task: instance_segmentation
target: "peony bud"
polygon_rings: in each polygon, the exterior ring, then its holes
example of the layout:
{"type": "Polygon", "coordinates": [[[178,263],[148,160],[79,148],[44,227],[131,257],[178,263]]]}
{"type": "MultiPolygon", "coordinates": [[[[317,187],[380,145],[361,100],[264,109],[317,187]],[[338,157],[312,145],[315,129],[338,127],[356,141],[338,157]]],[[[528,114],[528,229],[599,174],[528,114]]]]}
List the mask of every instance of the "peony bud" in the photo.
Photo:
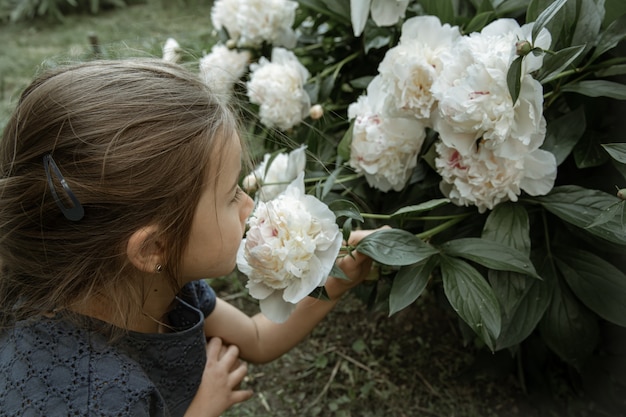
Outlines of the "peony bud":
{"type": "Polygon", "coordinates": [[[226,42],[226,44],[227,48],[232,49],[234,49],[235,48],[237,43],[236,40],[232,39],[228,39],[226,42]]]}
{"type": "Polygon", "coordinates": [[[244,178],[242,182],[242,186],[245,191],[249,193],[252,192],[256,191],[258,187],[258,184],[257,179],[254,173],[251,173],[244,178]]]}
{"type": "Polygon", "coordinates": [[[179,44],[176,40],[172,38],[168,38],[165,43],[162,49],[163,53],[163,60],[174,63],[180,62],[182,49],[179,44]]]}
{"type": "Polygon", "coordinates": [[[617,193],[617,197],[621,199],[622,200],[626,200],[626,189],[619,189],[617,193]]]}
{"type": "Polygon", "coordinates": [[[323,116],[324,112],[323,107],[319,104],[315,104],[310,108],[309,113],[311,119],[316,120],[320,119],[323,116]]]}
{"type": "Polygon", "coordinates": [[[532,51],[532,47],[531,43],[526,40],[522,40],[524,41],[520,41],[516,42],[515,47],[516,45],[516,51],[517,55],[521,56],[525,56],[532,51]]]}

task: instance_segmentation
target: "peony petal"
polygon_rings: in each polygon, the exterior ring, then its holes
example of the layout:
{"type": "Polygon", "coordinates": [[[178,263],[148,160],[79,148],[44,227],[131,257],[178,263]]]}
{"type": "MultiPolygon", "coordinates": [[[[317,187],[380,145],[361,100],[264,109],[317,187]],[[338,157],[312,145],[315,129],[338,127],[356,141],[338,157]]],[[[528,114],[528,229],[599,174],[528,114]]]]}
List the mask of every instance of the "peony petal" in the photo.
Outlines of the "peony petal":
{"type": "Polygon", "coordinates": [[[300,173],[304,172],[306,164],[306,145],[304,145],[290,152],[289,155],[286,175],[290,180],[298,177],[300,173]]]}
{"type": "Polygon", "coordinates": [[[371,0],[350,0],[351,19],[354,33],[355,36],[360,36],[363,31],[369,15],[371,0]]]}
{"type": "Polygon", "coordinates": [[[283,295],[284,300],[292,303],[296,303],[304,298],[323,283],[327,277],[327,273],[325,273],[324,269],[319,259],[315,256],[310,259],[308,273],[299,280],[293,282],[293,284],[285,289],[283,295]]]}
{"type": "Polygon", "coordinates": [[[396,24],[402,16],[403,18],[408,4],[408,0],[373,0],[371,7],[372,18],[377,26],[388,26],[396,24]]]}
{"type": "Polygon", "coordinates": [[[248,288],[250,296],[256,299],[261,300],[265,299],[271,296],[276,290],[267,286],[262,283],[252,281],[248,281],[245,288],[248,288]]]}
{"type": "Polygon", "coordinates": [[[240,245],[237,253],[236,260],[237,267],[239,271],[248,276],[252,271],[252,269],[249,264],[245,256],[245,251],[246,239],[243,239],[240,245]]]}
{"type": "Polygon", "coordinates": [[[295,310],[296,305],[283,300],[282,291],[275,291],[272,295],[260,301],[260,311],[270,320],[277,323],[282,323],[286,321],[291,313],[295,310]]]}
{"type": "Polygon", "coordinates": [[[520,187],[529,194],[534,196],[547,194],[553,188],[557,172],[556,158],[552,153],[541,149],[537,149],[526,156],[524,162],[524,168],[525,176],[520,183],[520,187]]]}

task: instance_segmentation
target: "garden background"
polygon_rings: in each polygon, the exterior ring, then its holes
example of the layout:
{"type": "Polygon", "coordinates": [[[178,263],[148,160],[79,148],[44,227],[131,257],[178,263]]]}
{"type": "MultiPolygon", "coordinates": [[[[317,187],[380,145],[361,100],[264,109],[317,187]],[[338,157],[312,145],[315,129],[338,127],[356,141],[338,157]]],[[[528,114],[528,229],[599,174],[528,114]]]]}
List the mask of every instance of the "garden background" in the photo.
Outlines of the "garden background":
{"type": "MultiPolygon", "coordinates": [[[[251,367],[246,384],[256,391],[255,398],[228,411],[226,416],[314,416],[418,416],[619,416],[624,415],[626,392],[626,336],[623,328],[601,319],[598,326],[601,341],[583,363],[576,364],[566,360],[548,347],[538,331],[534,331],[516,347],[492,352],[463,325],[438,285],[431,285],[413,302],[390,317],[388,304],[378,302],[364,303],[365,298],[389,293],[390,277],[364,285],[361,292],[350,296],[297,348],[272,364],[251,367]]],[[[0,128],[4,123],[19,94],[40,67],[67,60],[82,60],[106,57],[162,56],[167,38],[175,38],[181,49],[183,62],[191,67],[224,36],[211,27],[211,2],[198,0],[158,1],[79,1],[79,11],[67,1],[24,1],[0,0],[1,25],[0,32],[0,128]],[[31,9],[35,16],[29,16],[28,5],[63,4],[57,15],[50,9],[31,9]]],[[[587,177],[587,184],[603,183],[602,189],[623,188],[625,181],[616,170],[607,168],[610,157],[589,146],[572,152],[577,156],[565,166],[577,176],[587,177]]],[[[247,295],[244,278],[234,275],[213,282],[221,296],[249,312],[257,311],[257,303],[247,295]]],[[[596,142],[623,142],[625,108],[622,101],[597,102],[610,123],[596,142]]],[[[252,150],[258,160],[266,149],[254,146],[255,137],[276,136],[275,151],[298,142],[296,133],[308,130],[321,132],[327,127],[308,120],[295,133],[251,129],[252,150]],[[279,142],[291,134],[294,141],[279,142]]],[[[391,38],[387,31],[369,38],[371,50],[382,56],[398,37],[397,30],[391,38]]],[[[606,1],[607,15],[621,16],[625,10],[619,1],[606,1]]],[[[327,114],[329,125],[335,118],[348,125],[345,106],[327,114]]],[[[618,214],[603,224],[623,228],[618,214]]],[[[623,57],[623,45],[619,45],[613,58],[623,57]]],[[[351,84],[354,98],[359,95],[358,82],[351,84]]],[[[567,341],[570,335],[558,334],[554,337],[567,341]]],[[[313,9],[302,8],[299,13],[313,13],[313,9]]],[[[315,6],[319,1],[300,2],[315,6]]],[[[622,272],[624,265],[614,261],[622,272]]],[[[599,275],[612,272],[600,269],[599,275]]],[[[605,245],[592,239],[591,244],[605,245]]],[[[348,32],[345,38],[356,39],[348,32]]],[[[518,1],[525,6],[530,2],[518,1]]]]}

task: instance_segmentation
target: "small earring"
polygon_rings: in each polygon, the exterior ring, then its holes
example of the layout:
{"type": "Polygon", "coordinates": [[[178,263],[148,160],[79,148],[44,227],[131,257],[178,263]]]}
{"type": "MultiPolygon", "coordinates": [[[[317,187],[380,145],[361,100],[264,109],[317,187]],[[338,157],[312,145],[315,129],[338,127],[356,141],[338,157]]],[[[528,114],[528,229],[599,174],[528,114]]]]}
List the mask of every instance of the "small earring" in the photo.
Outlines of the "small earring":
{"type": "Polygon", "coordinates": [[[155,272],[157,273],[161,273],[163,269],[162,265],[160,264],[156,264],[155,267],[155,272]]]}

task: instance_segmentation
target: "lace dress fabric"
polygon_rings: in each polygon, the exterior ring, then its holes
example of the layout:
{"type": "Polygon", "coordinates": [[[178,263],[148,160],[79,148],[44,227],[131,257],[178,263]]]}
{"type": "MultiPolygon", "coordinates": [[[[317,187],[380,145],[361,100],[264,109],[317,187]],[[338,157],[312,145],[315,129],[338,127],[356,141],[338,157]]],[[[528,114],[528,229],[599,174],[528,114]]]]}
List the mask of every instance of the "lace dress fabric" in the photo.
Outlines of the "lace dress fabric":
{"type": "Polygon", "coordinates": [[[215,293],[203,280],[186,284],[180,295],[176,307],[170,312],[169,319],[175,331],[171,333],[153,334],[131,332],[110,344],[107,337],[91,328],[79,327],[76,322],[59,315],[51,318],[43,317],[17,323],[13,328],[0,334],[0,416],[182,416],[192,400],[200,383],[206,359],[206,341],[203,329],[204,317],[212,312],[216,302],[215,293]]]}

